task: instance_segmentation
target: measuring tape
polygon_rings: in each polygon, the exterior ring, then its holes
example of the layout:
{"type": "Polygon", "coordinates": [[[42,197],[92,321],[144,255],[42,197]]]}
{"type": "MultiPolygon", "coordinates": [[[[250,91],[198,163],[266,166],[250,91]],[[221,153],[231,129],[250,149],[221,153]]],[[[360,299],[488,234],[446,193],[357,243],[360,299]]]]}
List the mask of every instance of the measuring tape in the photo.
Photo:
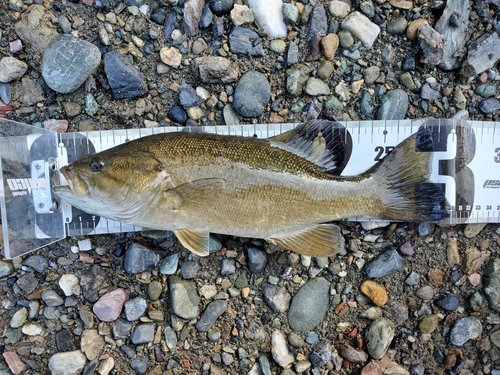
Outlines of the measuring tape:
{"type": "MultiPolygon", "coordinates": [[[[190,128],[184,127],[167,127],[64,133],[45,132],[41,129],[0,118],[0,206],[4,244],[4,255],[8,258],[15,257],[70,236],[140,231],[140,227],[128,225],[84,212],[56,199],[52,194],[52,187],[59,184],[59,168],[89,154],[99,152],[137,138],[157,133],[185,131],[267,138],[292,129],[298,124],[267,124],[216,126],[190,128]]],[[[449,224],[468,223],[500,223],[500,123],[443,119],[421,119],[417,120],[356,121],[336,123],[341,130],[345,153],[341,169],[341,176],[352,176],[361,174],[378,162],[398,144],[424,126],[432,130],[434,144],[433,165],[430,181],[443,186],[449,205],[449,216],[440,222],[449,224]]],[[[354,221],[363,221],[376,219],[350,218],[354,221]]]]}

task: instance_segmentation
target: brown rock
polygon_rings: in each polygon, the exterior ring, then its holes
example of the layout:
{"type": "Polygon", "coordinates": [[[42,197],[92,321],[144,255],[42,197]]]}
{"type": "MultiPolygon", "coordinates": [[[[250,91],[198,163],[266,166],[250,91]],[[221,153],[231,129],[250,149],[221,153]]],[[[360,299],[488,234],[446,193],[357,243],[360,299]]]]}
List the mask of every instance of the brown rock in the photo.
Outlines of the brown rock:
{"type": "Polygon", "coordinates": [[[326,58],[330,60],[333,60],[336,52],[339,46],[339,39],[337,35],[333,33],[330,33],[321,39],[321,47],[323,48],[323,52],[326,58]]]}
{"type": "Polygon", "coordinates": [[[367,296],[372,302],[378,306],[382,306],[386,304],[388,300],[388,296],[386,291],[383,286],[378,284],[371,280],[365,280],[360,287],[361,292],[367,296]]]}
{"type": "Polygon", "coordinates": [[[31,45],[36,50],[41,53],[43,53],[54,37],[58,36],[57,28],[52,22],[53,14],[47,10],[43,5],[31,5],[21,16],[20,20],[15,25],[15,31],[22,41],[31,45]]]}
{"type": "Polygon", "coordinates": [[[357,363],[362,363],[366,362],[368,358],[368,354],[362,350],[358,350],[353,347],[347,343],[345,343],[340,345],[337,349],[341,357],[350,362],[357,363]]]}
{"type": "Polygon", "coordinates": [[[406,30],[406,35],[409,40],[413,41],[417,39],[417,33],[418,29],[424,22],[427,23],[427,19],[419,18],[410,22],[406,30]]]}
{"type": "Polygon", "coordinates": [[[315,34],[311,39],[309,45],[309,53],[305,60],[307,62],[315,61],[319,59],[321,56],[321,51],[320,46],[321,36],[317,34],[315,34]]]}
{"type": "Polygon", "coordinates": [[[453,239],[449,239],[447,246],[447,261],[450,266],[453,266],[460,263],[460,254],[458,248],[458,244],[457,239],[451,238],[453,239]]]}
{"type": "Polygon", "coordinates": [[[422,334],[429,334],[433,332],[434,332],[437,327],[439,322],[439,318],[437,314],[433,314],[423,317],[419,324],[419,329],[422,334]]]}
{"type": "Polygon", "coordinates": [[[410,9],[413,7],[413,3],[411,1],[403,0],[390,0],[389,3],[394,7],[402,9],[410,9]]]}
{"type": "Polygon", "coordinates": [[[481,251],[475,247],[468,247],[466,250],[465,269],[465,273],[469,275],[479,270],[482,266],[484,264],[489,260],[491,253],[490,251],[481,251]]]}
{"type": "Polygon", "coordinates": [[[100,336],[97,330],[86,330],[82,333],[81,340],[81,348],[84,353],[89,360],[95,359],[104,347],[104,340],[102,336],[100,336]]]}
{"type": "Polygon", "coordinates": [[[23,362],[21,360],[16,352],[4,352],[3,355],[5,361],[9,367],[10,371],[15,375],[19,375],[23,373],[23,372],[27,370],[28,366],[23,362]]]}
{"type": "Polygon", "coordinates": [[[443,282],[443,279],[445,275],[444,271],[440,269],[436,268],[437,269],[433,269],[429,270],[428,275],[428,279],[431,285],[436,288],[439,288],[443,282]]]}

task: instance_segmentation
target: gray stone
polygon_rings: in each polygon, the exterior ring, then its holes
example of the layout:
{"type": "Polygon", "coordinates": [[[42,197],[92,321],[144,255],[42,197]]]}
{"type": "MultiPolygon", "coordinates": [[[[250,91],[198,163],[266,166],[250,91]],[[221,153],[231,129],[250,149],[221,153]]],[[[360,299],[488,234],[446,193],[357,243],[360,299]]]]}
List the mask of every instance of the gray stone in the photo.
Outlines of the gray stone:
{"type": "Polygon", "coordinates": [[[225,312],[227,308],[227,302],[224,300],[215,300],[210,303],[202,314],[200,318],[196,324],[196,328],[200,331],[205,332],[209,330],[213,325],[219,316],[225,312]]]}
{"type": "Polygon", "coordinates": [[[407,304],[401,302],[395,301],[389,301],[385,306],[385,317],[390,320],[395,324],[393,325],[399,326],[405,323],[409,318],[409,309],[407,304]]]}
{"type": "Polygon", "coordinates": [[[380,74],[380,69],[379,67],[374,65],[364,69],[363,73],[363,77],[366,84],[372,84],[376,81],[380,74]]]}
{"type": "Polygon", "coordinates": [[[329,305],[329,298],[330,284],[326,279],[319,277],[321,278],[315,278],[309,281],[301,287],[293,299],[288,312],[288,318],[290,327],[295,331],[300,331],[300,332],[312,330],[325,318],[329,305]]]}
{"type": "Polygon", "coordinates": [[[160,260],[160,256],[155,252],[151,250],[146,246],[140,243],[136,242],[131,242],[126,252],[124,262],[124,268],[125,272],[132,274],[136,274],[142,272],[151,270],[156,267],[160,260]]]}
{"type": "Polygon", "coordinates": [[[31,293],[37,288],[38,284],[38,280],[34,277],[33,273],[29,272],[22,276],[16,281],[15,285],[22,290],[25,294],[29,294],[31,293]]]}
{"type": "Polygon", "coordinates": [[[136,373],[140,374],[144,374],[147,370],[149,366],[148,359],[146,356],[140,356],[130,362],[130,366],[136,373]]]}
{"type": "Polygon", "coordinates": [[[7,83],[20,78],[24,75],[28,68],[27,64],[13,57],[7,57],[3,57],[0,61],[0,82],[7,83]]]}
{"type": "Polygon", "coordinates": [[[435,83],[431,84],[427,83],[425,83],[422,87],[420,94],[421,98],[427,100],[433,100],[441,98],[442,96],[440,92],[440,88],[439,84],[435,83]]]}
{"type": "Polygon", "coordinates": [[[202,104],[202,100],[197,94],[195,89],[185,83],[184,83],[180,85],[179,89],[180,91],[179,100],[182,106],[187,109],[187,108],[195,106],[199,106],[202,104]]]}
{"type": "Polygon", "coordinates": [[[484,285],[483,290],[488,300],[490,308],[500,313],[500,258],[492,258],[489,262],[485,270],[484,277],[484,285]]]}
{"type": "Polygon", "coordinates": [[[86,41],[75,38],[69,35],[64,34],[54,38],[44,53],[42,63],[42,75],[47,85],[55,91],[61,93],[69,93],[74,91],[81,86],[92,72],[99,64],[101,60],[101,54],[98,48],[94,45],[86,41]]]}
{"type": "Polygon", "coordinates": [[[390,20],[387,25],[387,32],[392,35],[401,35],[405,33],[407,26],[407,22],[405,18],[406,17],[398,17],[390,20]]]}
{"type": "Polygon", "coordinates": [[[192,319],[197,317],[199,309],[198,305],[201,300],[197,292],[195,283],[193,282],[184,280],[177,276],[170,276],[168,279],[170,295],[170,300],[172,307],[174,313],[178,316],[185,319],[192,319]]]}
{"type": "Polygon", "coordinates": [[[128,338],[132,327],[132,323],[127,320],[123,319],[117,319],[113,324],[113,336],[115,340],[124,340],[128,338]]]}
{"type": "Polygon", "coordinates": [[[126,317],[129,321],[134,321],[138,319],[145,314],[148,305],[146,300],[142,297],[138,296],[128,301],[124,304],[124,308],[126,317]]]}
{"type": "Polygon", "coordinates": [[[425,285],[417,290],[416,293],[419,298],[426,300],[431,300],[433,297],[435,293],[434,289],[429,285],[425,285]]]}
{"type": "Polygon", "coordinates": [[[97,264],[92,266],[89,270],[85,271],[81,275],[80,280],[80,284],[84,297],[89,301],[93,303],[99,299],[100,294],[103,290],[107,290],[111,285],[109,280],[107,276],[107,270],[97,264]]]}
{"type": "Polygon", "coordinates": [[[368,91],[364,90],[362,91],[360,102],[360,113],[368,119],[371,119],[373,115],[375,108],[372,101],[372,97],[368,91]]]}
{"type": "Polygon", "coordinates": [[[330,89],[328,85],[322,80],[314,77],[310,77],[307,81],[305,89],[305,92],[309,95],[314,96],[325,95],[329,95],[330,93],[330,89]]]}
{"type": "Polygon", "coordinates": [[[170,327],[166,327],[164,331],[164,335],[167,346],[172,352],[175,352],[178,340],[177,339],[177,335],[175,331],[170,327]]]}
{"type": "Polygon", "coordinates": [[[15,312],[11,319],[10,323],[10,327],[14,328],[18,328],[23,326],[23,325],[26,321],[28,316],[28,312],[27,308],[23,307],[15,312]]]}
{"type": "Polygon", "coordinates": [[[222,258],[220,273],[223,277],[224,276],[230,275],[235,273],[236,269],[235,259],[228,258],[224,258],[223,260],[222,258]]]}
{"type": "Polygon", "coordinates": [[[286,312],[290,305],[291,295],[287,292],[285,288],[274,285],[268,283],[264,283],[261,287],[261,290],[264,296],[265,301],[272,310],[276,312],[286,312]]]}
{"type": "Polygon", "coordinates": [[[354,39],[353,36],[350,31],[346,30],[343,30],[338,33],[339,41],[340,46],[347,49],[348,48],[352,47],[354,43],[354,39]]]}
{"type": "Polygon", "coordinates": [[[289,42],[286,58],[286,65],[289,66],[296,64],[298,61],[298,56],[299,52],[297,43],[293,42],[289,42]]]}
{"type": "Polygon", "coordinates": [[[389,249],[368,262],[366,264],[364,268],[369,278],[377,278],[384,277],[398,270],[403,266],[405,261],[397,251],[393,249],[389,249]]]}
{"type": "Polygon", "coordinates": [[[199,26],[201,29],[205,29],[209,27],[212,22],[213,18],[213,14],[208,5],[203,8],[199,24],[199,26]]]}
{"type": "Polygon", "coordinates": [[[389,91],[381,97],[381,104],[377,112],[377,120],[399,120],[404,119],[409,106],[409,102],[408,95],[405,91],[398,89],[389,91]]]}
{"type": "Polygon", "coordinates": [[[480,110],[484,113],[488,114],[492,114],[500,110],[500,102],[498,99],[494,98],[488,98],[481,101],[480,101],[478,106],[480,110]]]}
{"type": "Polygon", "coordinates": [[[136,326],[130,337],[132,344],[144,344],[148,343],[153,342],[155,334],[156,323],[149,323],[147,324],[140,324],[136,326]]]}
{"type": "Polygon", "coordinates": [[[27,10],[22,13],[19,21],[15,23],[15,31],[22,41],[32,46],[32,48],[41,53],[43,53],[53,38],[55,38],[58,34],[56,26],[51,22],[53,18],[53,14],[47,10],[47,8],[41,5],[32,5],[27,10]]]}
{"type": "Polygon", "coordinates": [[[32,255],[25,259],[23,263],[24,265],[32,268],[36,271],[40,273],[42,273],[48,268],[49,264],[48,260],[47,258],[40,255],[32,255]]]}
{"type": "Polygon", "coordinates": [[[436,224],[435,223],[431,223],[425,222],[424,223],[420,223],[418,227],[419,235],[421,236],[425,236],[430,235],[434,232],[436,224]]]}
{"type": "Polygon", "coordinates": [[[475,76],[493,67],[500,58],[500,38],[497,33],[493,32],[489,37],[479,43],[471,43],[469,46],[468,55],[462,66],[460,73],[466,77],[470,77],[475,76]]]}
{"type": "Polygon", "coordinates": [[[153,280],[148,285],[148,296],[151,300],[155,301],[159,299],[160,296],[163,291],[163,287],[161,283],[157,280],[153,280]]]}
{"type": "Polygon", "coordinates": [[[178,253],[174,253],[174,254],[167,256],[162,262],[160,268],[160,273],[166,275],[171,275],[175,273],[178,267],[178,262],[180,254],[178,253]]]}
{"type": "Polygon", "coordinates": [[[42,87],[38,81],[28,77],[23,77],[21,81],[21,94],[20,101],[24,104],[28,105],[33,105],[37,103],[45,100],[44,92],[42,87]]]}
{"type": "Polygon", "coordinates": [[[48,365],[51,375],[73,375],[80,374],[85,366],[87,360],[84,354],[79,350],[74,351],[54,354],[50,359],[48,365]]]}
{"type": "Polygon", "coordinates": [[[195,69],[201,81],[205,83],[229,83],[236,82],[240,74],[239,66],[230,60],[219,56],[203,56],[195,59],[195,69]]]}
{"type": "Polygon", "coordinates": [[[310,27],[309,28],[309,36],[313,36],[317,34],[321,36],[326,35],[328,26],[328,20],[325,9],[323,5],[318,2],[314,7],[312,13],[309,23],[310,27]]]}
{"type": "Polygon", "coordinates": [[[431,65],[437,65],[443,63],[445,56],[445,52],[446,40],[444,36],[435,30],[425,21],[418,29],[418,37],[423,52],[423,56],[421,60],[424,64],[431,65]]]}
{"type": "Polygon", "coordinates": [[[0,100],[2,100],[6,105],[10,103],[11,101],[11,89],[10,84],[0,82],[0,100]]]}
{"type": "Polygon", "coordinates": [[[257,117],[263,114],[269,101],[271,93],[271,86],[267,79],[262,73],[255,71],[249,71],[242,76],[236,87],[234,95],[234,105],[239,114],[245,117],[257,117]]]}
{"type": "Polygon", "coordinates": [[[326,365],[331,359],[332,352],[331,345],[329,341],[322,341],[315,345],[311,353],[309,358],[311,363],[313,367],[320,367],[326,365]]]}
{"type": "Polygon", "coordinates": [[[0,260],[0,278],[2,278],[10,275],[13,270],[12,264],[9,262],[0,260]]]}
{"type": "Polygon", "coordinates": [[[457,319],[453,327],[450,332],[450,340],[453,345],[461,346],[471,339],[476,339],[481,335],[483,328],[480,320],[476,317],[465,317],[457,319]]]}
{"type": "Polygon", "coordinates": [[[485,84],[478,85],[475,91],[476,93],[482,97],[487,98],[495,95],[496,93],[496,85],[492,83],[489,83],[485,84]]]}
{"type": "Polygon", "coordinates": [[[246,249],[247,251],[248,265],[250,270],[254,273],[261,273],[264,271],[267,264],[267,257],[266,252],[257,248],[250,246],[246,249]]]}
{"type": "Polygon", "coordinates": [[[302,64],[296,64],[291,68],[286,71],[286,87],[289,94],[296,97],[300,96],[308,80],[309,76],[311,72],[311,68],[309,66],[302,64]]]}
{"type": "Polygon", "coordinates": [[[294,24],[298,21],[299,13],[298,9],[295,5],[291,4],[284,3],[282,6],[282,10],[283,14],[284,22],[290,24],[294,24]]]}
{"type": "Polygon", "coordinates": [[[203,9],[205,5],[205,0],[187,0],[184,4],[183,18],[184,30],[187,35],[192,36],[196,35],[200,32],[199,27],[203,9]]]}
{"type": "Polygon", "coordinates": [[[117,52],[112,51],[105,54],[104,59],[104,69],[110,86],[116,99],[122,99],[126,98],[131,99],[142,95],[146,93],[146,85],[142,76],[138,68],[132,65],[131,58],[124,56],[117,52]]]}
{"type": "Polygon", "coordinates": [[[52,307],[56,306],[60,306],[64,304],[64,303],[63,299],[54,291],[49,289],[42,292],[41,297],[44,302],[45,302],[47,306],[52,306],[52,307]]]}
{"type": "Polygon", "coordinates": [[[209,0],[209,5],[211,9],[217,16],[221,16],[230,12],[233,7],[233,0],[209,0]]]}
{"type": "Polygon", "coordinates": [[[263,47],[261,42],[261,38],[252,30],[241,27],[235,27],[229,36],[229,43],[231,52],[243,55],[256,56],[258,57],[263,55],[263,47]]]}
{"type": "Polygon", "coordinates": [[[188,262],[183,262],[181,265],[181,274],[184,279],[192,279],[196,277],[197,277],[199,271],[201,267],[199,263],[195,261],[186,261],[188,262]]]}
{"type": "Polygon", "coordinates": [[[464,56],[464,49],[468,32],[470,9],[470,5],[468,1],[458,0],[446,0],[446,6],[440,18],[437,22],[435,26],[436,31],[444,36],[444,38],[447,42],[444,51],[444,60],[439,66],[441,69],[450,70],[460,67],[460,63],[464,56]]]}
{"type": "Polygon", "coordinates": [[[366,16],[359,12],[355,11],[347,16],[342,22],[341,25],[342,29],[350,31],[353,36],[360,40],[365,48],[371,48],[378,35],[380,32],[380,28],[374,23],[369,20],[366,16]]]}
{"type": "Polygon", "coordinates": [[[377,359],[382,358],[385,354],[394,336],[394,328],[392,322],[386,318],[380,317],[371,323],[367,333],[366,338],[368,342],[367,347],[368,352],[372,358],[377,359]]]}

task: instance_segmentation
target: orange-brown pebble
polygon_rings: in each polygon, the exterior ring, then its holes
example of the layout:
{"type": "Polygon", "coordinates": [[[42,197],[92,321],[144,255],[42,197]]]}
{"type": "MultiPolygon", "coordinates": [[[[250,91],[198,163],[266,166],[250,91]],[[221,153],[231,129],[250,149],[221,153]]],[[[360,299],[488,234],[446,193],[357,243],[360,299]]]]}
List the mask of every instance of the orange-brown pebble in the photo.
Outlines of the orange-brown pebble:
{"type": "Polygon", "coordinates": [[[386,304],[388,300],[388,296],[386,291],[383,286],[378,284],[371,280],[365,280],[360,287],[361,292],[367,296],[372,302],[378,306],[382,306],[386,304]]]}
{"type": "Polygon", "coordinates": [[[428,20],[421,18],[411,21],[406,30],[406,35],[408,39],[413,41],[417,39],[417,33],[418,29],[422,24],[428,20]]]}

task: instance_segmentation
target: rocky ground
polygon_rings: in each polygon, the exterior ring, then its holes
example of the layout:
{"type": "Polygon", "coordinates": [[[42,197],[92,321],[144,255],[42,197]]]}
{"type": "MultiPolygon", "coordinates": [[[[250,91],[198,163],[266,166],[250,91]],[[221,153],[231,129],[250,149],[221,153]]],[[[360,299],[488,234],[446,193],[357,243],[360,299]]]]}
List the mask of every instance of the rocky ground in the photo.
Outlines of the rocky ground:
{"type": "MultiPolygon", "coordinates": [[[[129,374],[340,374],[500,374],[500,224],[441,226],[430,224],[397,223],[378,229],[355,223],[340,223],[347,247],[337,257],[312,259],[277,249],[257,240],[214,236],[212,255],[199,259],[181,247],[170,232],[150,232],[70,238],[20,258],[0,261],[0,374],[129,374]]],[[[255,9],[258,17],[271,17],[271,30],[259,29],[249,8],[240,0],[189,0],[3,0],[0,5],[0,116],[62,132],[182,125],[294,122],[316,117],[349,120],[436,117],[499,121],[499,0],[459,1],[394,0],[338,1],[314,0],[286,1],[283,10],[287,30],[276,24],[271,0],[255,9]]]]}

